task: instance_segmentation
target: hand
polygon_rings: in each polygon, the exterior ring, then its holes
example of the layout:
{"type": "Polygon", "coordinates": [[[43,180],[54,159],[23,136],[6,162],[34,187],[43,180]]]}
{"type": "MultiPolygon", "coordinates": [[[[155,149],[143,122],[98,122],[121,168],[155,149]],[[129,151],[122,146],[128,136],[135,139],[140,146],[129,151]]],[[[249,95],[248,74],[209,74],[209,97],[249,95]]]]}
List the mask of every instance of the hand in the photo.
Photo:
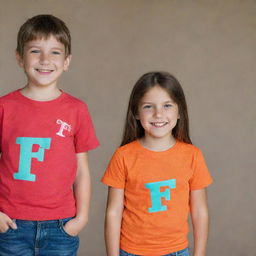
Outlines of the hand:
{"type": "Polygon", "coordinates": [[[77,236],[81,230],[82,230],[86,223],[77,217],[74,218],[70,220],[65,224],[63,228],[64,228],[65,232],[72,236],[77,236]]]}
{"type": "Polygon", "coordinates": [[[9,228],[16,229],[17,229],[17,226],[15,222],[13,222],[11,218],[2,212],[0,212],[0,232],[2,233],[6,232],[9,228]]]}
{"type": "Polygon", "coordinates": [[[195,256],[205,256],[207,254],[203,253],[201,254],[192,254],[195,256]]]}

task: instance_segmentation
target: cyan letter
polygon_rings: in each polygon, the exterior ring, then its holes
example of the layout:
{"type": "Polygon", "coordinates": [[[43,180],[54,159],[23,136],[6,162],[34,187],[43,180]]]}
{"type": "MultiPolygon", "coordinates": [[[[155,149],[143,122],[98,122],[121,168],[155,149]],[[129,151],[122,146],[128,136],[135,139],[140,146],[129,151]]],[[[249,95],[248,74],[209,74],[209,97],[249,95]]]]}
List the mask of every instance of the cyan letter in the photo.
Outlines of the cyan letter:
{"type": "Polygon", "coordinates": [[[168,180],[155,182],[145,184],[145,187],[149,189],[152,203],[152,207],[150,208],[148,208],[149,213],[163,211],[167,210],[167,206],[163,205],[162,204],[161,198],[165,198],[166,200],[170,200],[170,192],[171,194],[170,188],[176,188],[176,179],[172,179],[168,180]],[[164,186],[168,186],[169,188],[166,188],[162,193],[160,190],[161,186],[162,188],[164,186]]]}
{"type": "Polygon", "coordinates": [[[20,150],[19,167],[18,172],[13,175],[14,179],[24,180],[29,181],[35,181],[36,179],[36,175],[32,174],[31,173],[31,164],[32,158],[36,158],[37,160],[42,162],[44,158],[44,150],[50,148],[51,138],[41,138],[23,137],[19,137],[16,139],[16,143],[21,145],[20,146],[20,150]],[[36,152],[32,152],[32,148],[34,144],[36,144],[40,146],[39,150],[36,152]]]}

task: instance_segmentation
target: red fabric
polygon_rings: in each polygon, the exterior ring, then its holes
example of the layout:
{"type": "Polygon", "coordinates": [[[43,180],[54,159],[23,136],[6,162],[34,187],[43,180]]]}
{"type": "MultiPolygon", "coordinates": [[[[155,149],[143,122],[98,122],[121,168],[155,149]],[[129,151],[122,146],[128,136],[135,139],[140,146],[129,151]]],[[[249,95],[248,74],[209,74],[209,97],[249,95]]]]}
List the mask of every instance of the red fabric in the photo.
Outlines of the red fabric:
{"type": "MultiPolygon", "coordinates": [[[[12,218],[30,220],[46,220],[70,217],[76,215],[76,207],[72,187],[76,174],[77,165],[76,160],[76,153],[87,151],[97,147],[99,143],[95,135],[93,125],[86,104],[64,92],[57,99],[45,102],[35,101],[25,97],[18,90],[0,98],[0,151],[2,152],[0,162],[0,210],[12,218]],[[31,164],[31,173],[36,175],[36,181],[31,181],[14,179],[13,174],[18,172],[20,152],[20,145],[16,143],[17,137],[51,138],[51,143],[50,148],[44,150],[44,158],[42,162],[33,157],[31,164]],[[70,127],[70,129],[64,129],[60,132],[61,126],[61,122],[66,122],[70,127]],[[63,136],[57,135],[59,131],[63,136]]],[[[36,153],[39,149],[39,145],[33,145],[32,151],[36,153]]]]}

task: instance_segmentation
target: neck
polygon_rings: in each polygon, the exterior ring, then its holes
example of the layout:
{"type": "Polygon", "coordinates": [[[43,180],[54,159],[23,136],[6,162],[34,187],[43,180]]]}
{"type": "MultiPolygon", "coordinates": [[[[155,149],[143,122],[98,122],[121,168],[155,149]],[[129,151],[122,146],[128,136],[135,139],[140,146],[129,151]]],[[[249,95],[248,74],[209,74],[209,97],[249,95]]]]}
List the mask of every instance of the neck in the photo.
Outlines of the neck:
{"type": "Polygon", "coordinates": [[[20,92],[25,96],[31,99],[39,101],[46,101],[53,100],[57,98],[61,95],[61,92],[56,86],[52,87],[42,87],[32,86],[28,84],[23,88],[22,88],[20,92]]]}
{"type": "Polygon", "coordinates": [[[145,135],[144,137],[140,139],[141,144],[146,148],[155,151],[164,151],[169,149],[176,144],[176,139],[172,136],[167,137],[169,138],[155,138],[149,137],[145,135]]]}

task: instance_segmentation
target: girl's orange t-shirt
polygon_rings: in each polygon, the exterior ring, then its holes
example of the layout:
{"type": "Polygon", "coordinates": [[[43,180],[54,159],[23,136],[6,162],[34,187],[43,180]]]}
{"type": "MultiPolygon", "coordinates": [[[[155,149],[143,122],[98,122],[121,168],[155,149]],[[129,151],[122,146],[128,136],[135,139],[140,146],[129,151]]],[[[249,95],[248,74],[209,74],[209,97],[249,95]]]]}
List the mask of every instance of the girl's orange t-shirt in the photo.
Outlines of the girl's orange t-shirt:
{"type": "Polygon", "coordinates": [[[152,256],[158,256],[182,250],[188,246],[187,234],[188,230],[189,198],[190,190],[196,190],[205,188],[212,183],[212,179],[210,175],[202,154],[200,150],[193,145],[184,143],[177,141],[175,145],[166,151],[157,152],[146,149],[141,145],[139,141],[135,141],[117,149],[112,158],[102,179],[103,184],[116,188],[124,189],[124,208],[121,228],[120,245],[121,249],[134,254],[152,256]]]}

